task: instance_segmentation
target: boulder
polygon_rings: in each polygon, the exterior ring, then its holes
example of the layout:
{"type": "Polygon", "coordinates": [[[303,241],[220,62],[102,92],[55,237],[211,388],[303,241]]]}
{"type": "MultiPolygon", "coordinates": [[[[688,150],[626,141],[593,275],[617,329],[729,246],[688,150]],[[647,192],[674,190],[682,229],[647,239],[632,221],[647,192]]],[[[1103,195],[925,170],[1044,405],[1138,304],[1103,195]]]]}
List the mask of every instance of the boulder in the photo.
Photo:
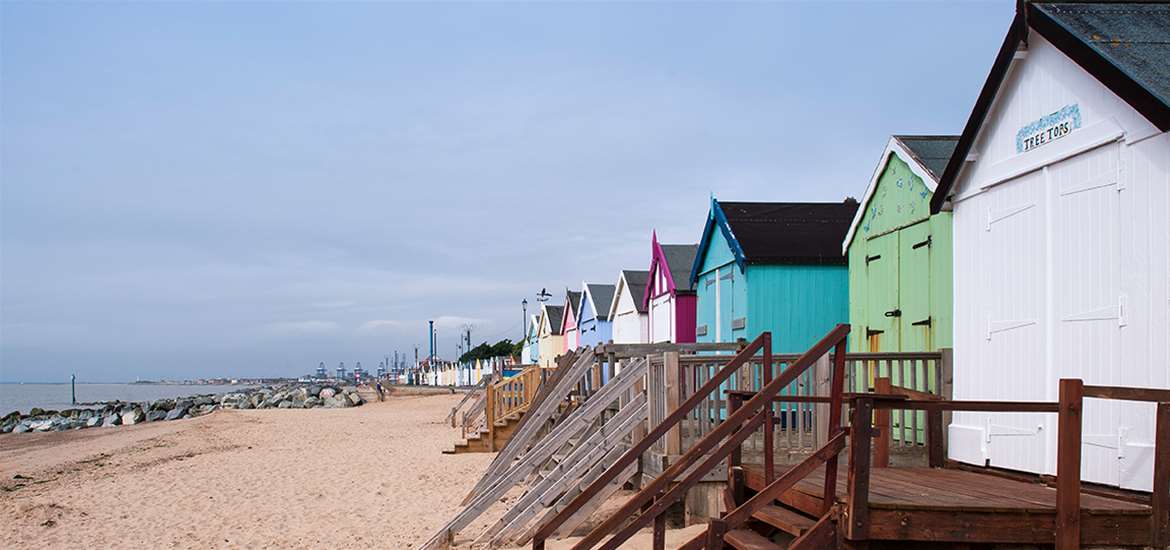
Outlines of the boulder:
{"type": "Polygon", "coordinates": [[[292,408],[293,404],[291,400],[283,400],[278,403],[277,407],[281,409],[285,409],[292,408]]]}
{"type": "Polygon", "coordinates": [[[102,421],[102,417],[95,415],[88,418],[85,422],[85,427],[96,427],[100,425],[102,421]]]}
{"type": "Polygon", "coordinates": [[[316,397],[309,397],[303,404],[304,408],[313,408],[321,406],[321,400],[316,397]]]}
{"type": "Polygon", "coordinates": [[[30,425],[30,430],[40,432],[45,432],[49,431],[53,429],[54,425],[52,421],[48,419],[43,419],[39,420],[34,420],[30,425]]]}
{"type": "Polygon", "coordinates": [[[168,411],[160,409],[150,410],[146,415],[146,420],[149,422],[154,422],[163,420],[166,418],[168,411]]]}
{"type": "Polygon", "coordinates": [[[177,406],[166,413],[165,420],[170,421],[179,419],[183,417],[188,411],[187,407],[182,407],[177,406]]]}
{"type": "Polygon", "coordinates": [[[112,427],[117,426],[121,424],[121,417],[116,414],[112,413],[104,417],[102,427],[112,427]]]}
{"type": "Polygon", "coordinates": [[[345,394],[351,405],[356,406],[360,406],[363,401],[361,397],[356,392],[348,392],[345,394]]]}
{"type": "Polygon", "coordinates": [[[330,387],[326,387],[321,389],[318,395],[319,399],[325,400],[331,398],[336,394],[336,390],[330,387]]]}
{"type": "Polygon", "coordinates": [[[174,400],[170,399],[161,399],[154,402],[150,405],[150,411],[163,411],[165,416],[165,412],[173,408],[175,404],[174,400]]]}
{"type": "Polygon", "coordinates": [[[46,411],[38,407],[33,407],[29,412],[28,416],[32,416],[33,417],[45,415],[46,411]]]}
{"type": "Polygon", "coordinates": [[[25,433],[30,431],[30,427],[26,420],[18,424],[13,428],[12,433],[25,433]]]}
{"type": "Polygon", "coordinates": [[[321,390],[321,386],[315,384],[311,384],[306,388],[307,396],[312,397],[318,397],[321,390]]]}
{"type": "Polygon", "coordinates": [[[132,425],[145,420],[145,416],[142,410],[136,406],[121,414],[122,425],[132,425]]]}

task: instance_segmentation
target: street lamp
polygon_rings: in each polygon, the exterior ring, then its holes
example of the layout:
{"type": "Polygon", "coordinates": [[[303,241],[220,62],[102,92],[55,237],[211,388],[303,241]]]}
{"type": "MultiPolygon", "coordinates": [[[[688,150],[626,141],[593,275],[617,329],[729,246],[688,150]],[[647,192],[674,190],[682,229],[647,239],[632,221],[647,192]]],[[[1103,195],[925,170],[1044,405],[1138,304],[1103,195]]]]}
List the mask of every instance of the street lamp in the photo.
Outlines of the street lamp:
{"type": "Polygon", "coordinates": [[[521,342],[524,342],[524,345],[527,345],[527,329],[526,325],[527,321],[527,316],[526,309],[528,303],[526,297],[522,301],[522,312],[523,310],[522,319],[522,335],[521,342]]]}

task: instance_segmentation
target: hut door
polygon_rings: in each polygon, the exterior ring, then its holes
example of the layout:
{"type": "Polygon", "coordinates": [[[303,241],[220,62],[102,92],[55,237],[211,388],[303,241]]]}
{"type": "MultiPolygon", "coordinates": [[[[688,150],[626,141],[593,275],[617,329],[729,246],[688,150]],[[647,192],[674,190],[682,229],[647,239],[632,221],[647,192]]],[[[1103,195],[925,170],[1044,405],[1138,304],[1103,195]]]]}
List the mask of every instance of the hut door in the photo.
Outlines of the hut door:
{"type": "Polygon", "coordinates": [[[897,351],[899,339],[899,317],[901,313],[899,308],[898,271],[898,231],[872,238],[867,245],[866,268],[866,338],[870,352],[897,351]]]}
{"type": "MultiPolygon", "coordinates": [[[[1140,385],[1146,373],[1134,373],[1139,365],[1119,365],[1119,339],[1126,324],[1124,299],[1120,289],[1120,253],[1121,237],[1120,194],[1117,144],[1111,144],[1063,160],[1049,168],[1050,188],[1054,194],[1053,261],[1054,366],[1056,378],[1083,378],[1087,384],[1140,385]]],[[[1082,459],[1085,478],[1094,482],[1118,485],[1121,472],[1127,465],[1127,459],[1139,459],[1137,448],[1128,457],[1121,447],[1125,429],[1140,425],[1149,415],[1117,401],[1085,400],[1082,459]]]]}
{"type": "Polygon", "coordinates": [[[932,244],[929,223],[925,221],[905,228],[899,231],[898,306],[902,313],[897,319],[900,339],[898,351],[925,351],[933,349],[932,329],[934,321],[931,317],[930,288],[930,259],[932,244]]]}

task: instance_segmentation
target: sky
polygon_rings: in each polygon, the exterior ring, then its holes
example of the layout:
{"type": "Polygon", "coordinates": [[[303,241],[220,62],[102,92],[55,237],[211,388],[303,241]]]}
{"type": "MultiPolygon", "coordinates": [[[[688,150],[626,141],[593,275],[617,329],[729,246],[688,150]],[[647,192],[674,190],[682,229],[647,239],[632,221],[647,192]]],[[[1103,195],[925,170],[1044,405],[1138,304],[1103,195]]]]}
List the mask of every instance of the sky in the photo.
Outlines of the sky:
{"type": "Polygon", "coordinates": [[[472,343],[522,337],[522,299],[532,308],[542,287],[562,301],[566,287],[615,282],[619,269],[647,269],[652,230],[668,243],[693,243],[701,236],[710,200],[835,201],[862,195],[890,133],[953,134],[960,132],[1014,13],[1012,0],[974,3],[469,3],[0,3],[0,381],[99,381],[226,376],[295,376],[343,361],[372,369],[387,355],[426,353],[426,320],[436,320],[439,356],[454,357],[461,327],[472,325],[472,343]]]}

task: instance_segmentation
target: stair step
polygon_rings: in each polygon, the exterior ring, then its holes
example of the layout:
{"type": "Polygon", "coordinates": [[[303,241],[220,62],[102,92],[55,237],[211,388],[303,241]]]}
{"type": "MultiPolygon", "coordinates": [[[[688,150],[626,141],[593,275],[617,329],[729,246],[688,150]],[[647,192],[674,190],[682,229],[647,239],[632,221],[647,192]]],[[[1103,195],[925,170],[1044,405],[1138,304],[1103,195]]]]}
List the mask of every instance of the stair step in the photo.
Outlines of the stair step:
{"type": "Polygon", "coordinates": [[[724,541],[739,550],[779,550],[781,547],[768,539],[749,529],[735,529],[727,532],[724,536],[724,541]]]}
{"type": "Polygon", "coordinates": [[[797,537],[802,535],[814,526],[816,520],[784,507],[769,505],[757,511],[752,517],[797,537]]]}

